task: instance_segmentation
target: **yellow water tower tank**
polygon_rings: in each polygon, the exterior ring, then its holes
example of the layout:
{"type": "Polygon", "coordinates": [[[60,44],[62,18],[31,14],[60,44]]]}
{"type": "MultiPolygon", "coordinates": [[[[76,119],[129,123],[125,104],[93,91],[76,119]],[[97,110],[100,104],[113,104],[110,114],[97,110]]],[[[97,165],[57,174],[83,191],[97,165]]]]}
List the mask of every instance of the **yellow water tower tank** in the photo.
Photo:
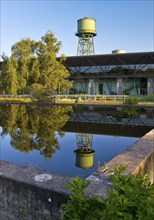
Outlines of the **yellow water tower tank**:
{"type": "Polygon", "coordinates": [[[84,34],[90,34],[94,36],[98,35],[96,33],[96,20],[93,18],[85,17],[83,18],[78,20],[77,23],[78,24],[76,36],[82,36],[84,34]]]}
{"type": "Polygon", "coordinates": [[[88,55],[93,55],[95,54],[94,49],[94,42],[93,38],[97,35],[96,32],[96,20],[93,18],[87,17],[83,17],[85,18],[79,19],[77,21],[77,32],[74,34],[80,39],[78,40],[77,55],[81,56],[88,55]]]}
{"type": "Polygon", "coordinates": [[[75,151],[76,155],[76,166],[81,168],[84,169],[90,168],[94,166],[94,156],[95,152],[96,151],[92,150],[89,152],[82,152],[77,150],[75,151]]]}

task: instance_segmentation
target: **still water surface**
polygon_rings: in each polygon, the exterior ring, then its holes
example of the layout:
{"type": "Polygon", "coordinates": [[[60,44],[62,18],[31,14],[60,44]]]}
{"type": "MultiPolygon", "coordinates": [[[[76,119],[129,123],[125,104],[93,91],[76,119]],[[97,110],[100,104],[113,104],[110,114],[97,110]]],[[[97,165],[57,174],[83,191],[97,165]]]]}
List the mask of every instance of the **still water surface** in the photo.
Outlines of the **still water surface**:
{"type": "Polygon", "coordinates": [[[152,128],[153,120],[153,111],[138,110],[133,111],[129,109],[111,109],[101,108],[97,109],[85,107],[83,108],[76,108],[69,106],[36,106],[14,105],[0,105],[0,159],[7,161],[32,167],[35,167],[62,174],[70,176],[79,176],[83,178],[87,177],[97,169],[99,165],[102,165],[110,160],[118,154],[122,152],[138,140],[142,136],[152,128]]]}

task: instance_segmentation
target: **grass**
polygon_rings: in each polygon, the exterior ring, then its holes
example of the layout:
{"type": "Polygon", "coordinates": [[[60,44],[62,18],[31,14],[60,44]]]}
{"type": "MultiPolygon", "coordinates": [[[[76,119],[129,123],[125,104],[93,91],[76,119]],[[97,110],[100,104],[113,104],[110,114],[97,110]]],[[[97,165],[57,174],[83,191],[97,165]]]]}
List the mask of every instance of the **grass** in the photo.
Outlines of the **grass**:
{"type": "MultiPolygon", "coordinates": [[[[81,104],[98,104],[102,105],[100,104],[107,105],[112,105],[116,104],[123,105],[123,100],[116,100],[112,99],[108,100],[85,100],[87,101],[83,100],[80,100],[76,101],[76,99],[56,99],[55,103],[64,103],[68,104],[72,103],[81,104]]],[[[139,102],[136,104],[143,105],[151,105],[153,104],[154,106],[154,102],[141,102],[143,101],[139,102]]]]}
{"type": "Polygon", "coordinates": [[[13,97],[15,98],[11,98],[5,97],[7,98],[0,98],[0,102],[24,102],[25,103],[30,102],[33,100],[30,98],[19,98],[13,97]]]}

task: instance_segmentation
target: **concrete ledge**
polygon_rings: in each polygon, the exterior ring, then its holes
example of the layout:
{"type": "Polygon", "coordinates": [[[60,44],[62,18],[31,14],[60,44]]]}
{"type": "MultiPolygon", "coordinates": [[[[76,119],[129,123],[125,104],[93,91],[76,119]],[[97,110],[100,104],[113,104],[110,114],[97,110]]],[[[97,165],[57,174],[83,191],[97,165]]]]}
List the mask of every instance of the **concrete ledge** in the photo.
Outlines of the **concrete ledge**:
{"type": "Polygon", "coordinates": [[[106,177],[108,176],[108,172],[114,168],[115,166],[122,165],[127,165],[127,168],[126,173],[130,173],[136,176],[140,175],[142,173],[147,174],[152,184],[154,181],[154,129],[153,129],[141,138],[129,148],[125,151],[114,158],[105,165],[106,167],[106,171],[104,172],[103,173],[104,167],[101,167],[98,171],[98,172],[93,173],[88,179],[96,177],[102,180],[103,176],[107,176],[106,177]]]}
{"type": "Polygon", "coordinates": [[[31,220],[57,219],[60,219],[61,213],[61,204],[66,202],[70,193],[70,191],[66,189],[66,185],[70,180],[70,178],[56,174],[47,172],[43,170],[21,166],[14,164],[1,161],[0,164],[0,207],[1,219],[3,220],[7,219],[14,220],[20,219],[31,220]]]}
{"type": "MultiPolygon", "coordinates": [[[[13,220],[23,219],[24,220],[43,220],[50,219],[55,220],[61,219],[61,206],[68,198],[71,192],[65,187],[71,180],[71,178],[66,176],[56,174],[51,172],[47,172],[39,169],[22,166],[10,163],[4,161],[0,161],[0,207],[1,219],[4,220],[8,219],[13,220]]],[[[131,173],[137,176],[142,173],[147,173],[152,183],[154,181],[154,129],[145,135],[138,141],[131,146],[131,147],[121,154],[120,154],[107,163],[105,167],[101,167],[97,172],[95,172],[90,176],[88,178],[91,182],[89,186],[86,191],[86,194],[90,196],[100,196],[107,197],[107,191],[113,186],[109,179],[108,172],[113,169],[117,165],[127,165],[128,167],[126,171],[127,173],[131,173]]]]}
{"type": "Polygon", "coordinates": [[[62,194],[66,194],[66,189],[65,185],[70,181],[70,178],[69,177],[57,174],[43,170],[35,168],[23,166],[11,163],[6,162],[4,161],[0,161],[0,177],[6,178],[11,180],[14,181],[18,181],[18,182],[27,184],[44,189],[51,190],[62,194]]]}
{"type": "MultiPolygon", "coordinates": [[[[39,169],[22,166],[10,163],[4,161],[0,161],[0,211],[2,220],[8,219],[12,220],[16,220],[20,219],[21,214],[23,220],[44,220],[49,219],[56,220],[61,219],[61,205],[66,202],[71,191],[65,187],[71,180],[71,178],[66,176],[59,175],[51,172],[47,172],[43,170],[39,169]]],[[[101,181],[96,179],[92,180],[90,186],[87,190],[87,194],[90,196],[102,196],[106,197],[106,187],[111,185],[107,177],[105,181],[101,181]]]]}

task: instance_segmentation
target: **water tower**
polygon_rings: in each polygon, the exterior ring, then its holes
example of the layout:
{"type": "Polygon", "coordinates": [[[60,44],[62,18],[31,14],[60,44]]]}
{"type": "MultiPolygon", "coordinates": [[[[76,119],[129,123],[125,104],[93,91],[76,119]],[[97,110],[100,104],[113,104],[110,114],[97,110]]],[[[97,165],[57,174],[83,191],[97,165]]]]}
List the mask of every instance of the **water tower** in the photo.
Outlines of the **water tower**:
{"type": "Polygon", "coordinates": [[[94,163],[94,156],[95,152],[92,148],[92,143],[93,135],[91,134],[87,134],[77,133],[76,137],[77,141],[77,148],[74,152],[76,153],[76,166],[81,168],[84,169],[90,168],[93,167],[94,163]]]}
{"type": "Polygon", "coordinates": [[[96,20],[92,18],[86,17],[83,18],[78,20],[77,23],[77,31],[76,35],[79,39],[78,42],[77,55],[81,55],[79,56],[86,55],[93,55],[94,53],[94,42],[93,38],[97,35],[96,32],[96,20]]]}

